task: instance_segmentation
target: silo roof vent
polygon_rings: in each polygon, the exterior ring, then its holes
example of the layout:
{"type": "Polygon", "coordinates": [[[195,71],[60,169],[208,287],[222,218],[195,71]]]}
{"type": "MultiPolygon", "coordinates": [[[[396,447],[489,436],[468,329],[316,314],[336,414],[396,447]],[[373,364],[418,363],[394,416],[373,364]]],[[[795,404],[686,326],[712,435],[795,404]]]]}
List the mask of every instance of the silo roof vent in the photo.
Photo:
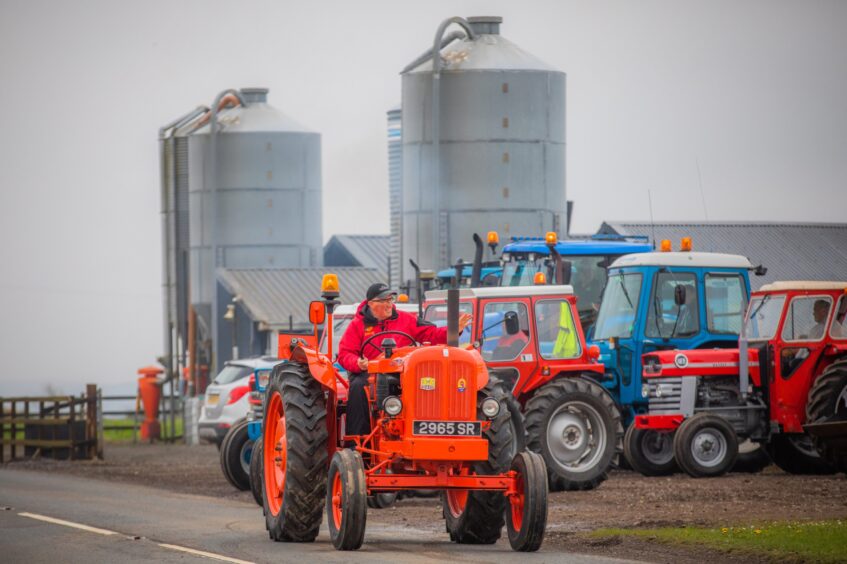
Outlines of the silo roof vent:
{"type": "Polygon", "coordinates": [[[500,35],[500,25],[503,21],[502,17],[496,16],[478,16],[466,18],[472,30],[479,35],[485,34],[494,35],[500,35]]]}
{"type": "Polygon", "coordinates": [[[267,103],[267,96],[269,89],[267,88],[243,88],[240,90],[246,104],[259,103],[267,103]]]}

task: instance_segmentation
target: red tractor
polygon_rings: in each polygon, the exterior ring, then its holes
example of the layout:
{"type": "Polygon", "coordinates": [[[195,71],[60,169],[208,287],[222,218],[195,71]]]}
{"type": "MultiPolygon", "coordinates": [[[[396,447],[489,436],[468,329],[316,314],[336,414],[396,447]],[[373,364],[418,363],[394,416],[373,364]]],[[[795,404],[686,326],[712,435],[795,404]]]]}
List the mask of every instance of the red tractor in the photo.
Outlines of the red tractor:
{"type": "Polygon", "coordinates": [[[323,300],[310,303],[310,319],[314,325],[324,324],[329,349],[326,355],[294,339],[289,348],[291,361],[275,367],[265,396],[262,470],[264,507],[269,537],[276,541],[311,542],[317,537],[325,507],[332,544],[339,550],[356,550],[363,544],[369,495],[384,492],[433,489],[441,491],[447,530],[455,543],[496,543],[505,522],[511,547],[518,551],[537,551],[543,541],[547,515],[547,490],[546,469],[542,457],[530,452],[512,453],[513,436],[505,390],[491,383],[479,352],[455,347],[458,319],[458,300],[452,301],[452,345],[397,347],[390,334],[376,333],[362,345],[366,346],[381,336],[381,356],[369,363],[368,399],[371,413],[371,433],[366,436],[346,435],[344,423],[348,383],[335,370],[332,360],[332,315],[338,293],[338,281],[334,275],[325,275],[322,287],[323,300]]]}
{"type": "MultiPolygon", "coordinates": [[[[801,474],[847,471],[847,329],[847,282],[805,282],[774,282],[753,293],[737,349],[674,351],[654,352],[643,356],[644,395],[649,400],[649,414],[636,416],[635,427],[673,434],[673,451],[676,463],[692,477],[720,476],[732,467],[737,455],[739,439],[750,439],[766,446],[774,462],[785,471],[801,474]]],[[[628,444],[627,448],[638,448],[637,444],[628,444]]]]}
{"type": "MultiPolygon", "coordinates": [[[[546,463],[551,490],[590,490],[603,482],[622,449],[623,429],[620,412],[611,395],[601,384],[605,367],[598,362],[599,348],[586,346],[572,287],[564,285],[544,285],[544,273],[537,273],[535,286],[473,288],[460,290],[460,309],[473,315],[472,330],[462,334],[459,346],[479,351],[491,375],[512,392],[506,399],[511,407],[512,422],[518,450],[525,440],[529,449],[542,455],[546,463]]],[[[427,291],[424,318],[437,324],[445,324],[447,317],[447,291],[427,291]]]]}

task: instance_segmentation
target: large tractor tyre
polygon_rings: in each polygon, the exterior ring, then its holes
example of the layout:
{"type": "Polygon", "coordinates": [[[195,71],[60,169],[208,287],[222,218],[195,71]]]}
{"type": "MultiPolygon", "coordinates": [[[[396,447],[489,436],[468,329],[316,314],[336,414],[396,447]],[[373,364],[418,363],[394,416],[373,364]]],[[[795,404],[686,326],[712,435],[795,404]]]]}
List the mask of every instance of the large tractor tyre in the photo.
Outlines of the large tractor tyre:
{"type": "MultiPolygon", "coordinates": [[[[828,366],[820,377],[815,381],[809,394],[806,409],[806,423],[815,423],[835,416],[836,420],[847,421],[847,359],[842,359],[828,366]]],[[[835,470],[841,472],[847,472],[847,451],[842,447],[836,448],[823,438],[813,437],[813,443],[824,459],[835,470]]]]}
{"type": "Polygon", "coordinates": [[[367,488],[363,461],[360,453],[347,449],[343,449],[335,452],[330,464],[328,477],[329,491],[326,500],[327,521],[331,540],[337,550],[355,550],[360,548],[364,540],[367,512],[367,488]]]}
{"type": "Polygon", "coordinates": [[[788,473],[800,475],[819,475],[832,474],[835,470],[820,455],[813,442],[811,437],[803,433],[785,433],[773,435],[768,446],[768,452],[774,463],[781,469],[788,473]]]}
{"type": "Polygon", "coordinates": [[[298,363],[290,362],[274,368],[265,398],[263,443],[263,504],[266,520],[266,527],[272,540],[290,542],[312,542],[318,536],[326,494],[328,451],[327,409],[323,390],[318,382],[310,374],[307,366],[298,363]]]}
{"type": "Polygon", "coordinates": [[[542,543],[546,527],[548,503],[548,480],[546,467],[540,454],[528,451],[523,451],[514,457],[510,469],[517,474],[517,493],[509,497],[509,503],[506,509],[506,524],[509,541],[513,550],[523,552],[533,552],[538,550],[542,543]]]}
{"type": "Polygon", "coordinates": [[[250,463],[250,489],[254,499],[259,506],[263,507],[262,485],[263,479],[262,461],[263,455],[263,440],[260,438],[253,442],[253,448],[250,463]]]}
{"type": "Polygon", "coordinates": [[[529,449],[542,455],[547,467],[551,491],[589,490],[595,488],[608,477],[608,471],[617,460],[622,448],[624,431],[619,410],[608,392],[594,381],[579,377],[561,377],[539,389],[526,404],[525,412],[528,434],[529,449]]]}
{"type": "Polygon", "coordinates": [[[765,447],[761,444],[747,439],[739,444],[739,451],[737,459],[730,472],[743,473],[758,473],[772,463],[765,447]]]}
{"type": "MultiPolygon", "coordinates": [[[[441,494],[443,511],[447,531],[450,535],[451,540],[461,544],[494,544],[500,537],[504,522],[504,514],[506,507],[506,499],[502,492],[470,490],[448,490],[441,494]]],[[[489,442],[488,461],[474,463],[473,472],[479,475],[501,474],[507,472],[512,461],[511,454],[514,440],[510,414],[505,399],[506,393],[502,387],[490,382],[478,393],[477,418],[484,421],[487,419],[481,411],[482,400],[489,396],[501,401],[501,409],[483,435],[489,442]]]]}
{"type": "Polygon", "coordinates": [[[367,497],[367,507],[374,509],[383,509],[391,507],[397,499],[397,492],[378,492],[367,497]]]}
{"type": "Polygon", "coordinates": [[[220,453],[220,459],[223,472],[228,481],[237,489],[245,491],[250,489],[250,462],[252,454],[252,442],[249,438],[247,426],[248,422],[244,420],[232,426],[225,436],[220,453]]]}
{"type": "Polygon", "coordinates": [[[674,457],[673,444],[674,432],[662,432],[646,429],[638,429],[633,422],[627,430],[624,440],[624,451],[625,459],[633,469],[645,476],[663,476],[670,475],[678,470],[674,457]]]}
{"type": "Polygon", "coordinates": [[[490,381],[491,385],[502,387],[502,402],[508,407],[510,415],[510,423],[512,427],[512,433],[514,438],[513,447],[511,451],[512,458],[519,453],[526,449],[528,440],[525,420],[520,403],[517,400],[512,394],[506,383],[502,382],[495,375],[490,381]]]}
{"type": "Polygon", "coordinates": [[[720,476],[728,472],[735,463],[738,455],[738,440],[734,428],[725,418],[707,413],[699,413],[685,420],[676,431],[673,441],[674,458],[683,471],[695,478],[720,476]]]}

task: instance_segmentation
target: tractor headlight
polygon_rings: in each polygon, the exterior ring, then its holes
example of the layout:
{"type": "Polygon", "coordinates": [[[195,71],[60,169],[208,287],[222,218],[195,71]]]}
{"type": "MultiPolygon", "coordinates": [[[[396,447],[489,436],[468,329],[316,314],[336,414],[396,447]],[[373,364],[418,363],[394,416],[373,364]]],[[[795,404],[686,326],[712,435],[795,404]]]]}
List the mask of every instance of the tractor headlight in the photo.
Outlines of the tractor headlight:
{"type": "Polygon", "coordinates": [[[383,409],[388,415],[393,417],[397,415],[401,412],[403,407],[402,402],[399,397],[395,396],[388,396],[383,402],[383,409]]]}
{"type": "Polygon", "coordinates": [[[483,400],[481,407],[483,414],[490,419],[495,418],[499,414],[500,410],[500,403],[495,398],[489,397],[483,400]]]}
{"type": "Polygon", "coordinates": [[[649,397],[650,387],[649,389],[649,384],[645,383],[644,385],[643,383],[641,390],[641,394],[643,398],[647,398],[649,397]]]}

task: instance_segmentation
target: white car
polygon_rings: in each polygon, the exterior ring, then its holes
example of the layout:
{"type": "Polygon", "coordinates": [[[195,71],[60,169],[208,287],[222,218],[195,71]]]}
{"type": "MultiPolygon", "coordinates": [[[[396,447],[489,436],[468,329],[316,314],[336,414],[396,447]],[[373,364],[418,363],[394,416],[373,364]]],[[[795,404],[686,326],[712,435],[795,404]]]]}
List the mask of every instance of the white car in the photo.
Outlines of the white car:
{"type": "Polygon", "coordinates": [[[204,403],[198,425],[200,438],[214,443],[220,446],[226,434],[232,426],[245,419],[250,411],[249,396],[249,379],[255,370],[270,370],[282,360],[271,356],[266,356],[228,361],[206,390],[204,403]]]}

